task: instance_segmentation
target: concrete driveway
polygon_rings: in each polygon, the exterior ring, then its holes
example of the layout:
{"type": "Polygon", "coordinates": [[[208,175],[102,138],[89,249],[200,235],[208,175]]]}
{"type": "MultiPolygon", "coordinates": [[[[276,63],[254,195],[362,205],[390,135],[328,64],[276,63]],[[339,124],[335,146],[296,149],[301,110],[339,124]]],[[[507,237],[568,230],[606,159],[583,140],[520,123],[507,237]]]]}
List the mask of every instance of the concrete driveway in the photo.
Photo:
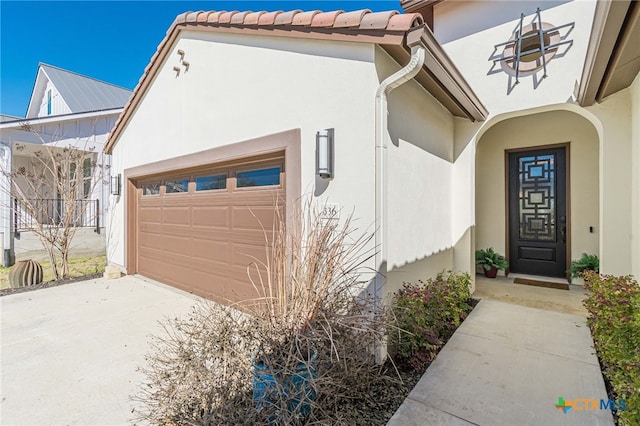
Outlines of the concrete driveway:
{"type": "Polygon", "coordinates": [[[144,356],[148,350],[149,336],[161,334],[160,319],[184,315],[200,299],[163,285],[128,276],[115,280],[98,279],[13,295],[0,298],[1,339],[0,366],[0,425],[117,425],[126,424],[131,418],[133,405],[129,398],[136,390],[137,384],[144,378],[135,369],[144,365],[144,356]]]}

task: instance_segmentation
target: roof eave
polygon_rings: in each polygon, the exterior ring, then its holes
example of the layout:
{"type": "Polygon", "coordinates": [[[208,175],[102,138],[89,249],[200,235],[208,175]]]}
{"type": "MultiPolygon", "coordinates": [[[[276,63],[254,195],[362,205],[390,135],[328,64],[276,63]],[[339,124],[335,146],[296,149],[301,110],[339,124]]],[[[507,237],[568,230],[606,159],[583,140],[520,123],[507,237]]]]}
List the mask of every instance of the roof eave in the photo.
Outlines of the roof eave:
{"type": "Polygon", "coordinates": [[[0,123],[0,128],[5,129],[22,126],[26,123],[31,124],[44,124],[74,120],[112,115],[122,112],[123,108],[113,108],[98,110],[64,114],[29,118],[16,118],[16,120],[6,121],[0,123]]]}
{"type": "Polygon", "coordinates": [[[611,60],[615,53],[619,36],[625,22],[628,10],[631,4],[631,0],[620,0],[618,1],[604,1],[596,3],[591,34],[587,47],[587,52],[579,85],[576,96],[577,102],[584,107],[591,106],[598,100],[605,77],[610,72],[609,68],[614,65],[611,60]]]}
{"type": "Polygon", "coordinates": [[[411,30],[407,35],[406,45],[409,47],[418,43],[425,47],[427,54],[421,71],[416,77],[417,81],[455,116],[467,118],[473,121],[484,121],[489,114],[486,108],[450,58],[438,42],[430,29],[425,26],[419,30],[411,30]]]}
{"type": "MultiPolygon", "coordinates": [[[[156,51],[123,111],[118,119],[104,148],[105,152],[110,154],[115,144],[137,107],[138,103],[143,96],[181,32],[193,30],[211,32],[220,32],[247,35],[266,35],[280,37],[290,37],[324,40],[371,43],[377,44],[386,49],[396,50],[400,49],[406,52],[407,30],[370,30],[354,32],[348,28],[311,28],[304,26],[267,27],[261,26],[208,25],[193,21],[185,21],[179,17],[168,30],[166,35],[156,51]]],[[[418,81],[429,80],[424,75],[429,74],[432,82],[424,88],[435,87],[439,88],[434,95],[454,115],[468,118],[474,121],[482,121],[489,115],[487,111],[430,31],[424,25],[410,31],[426,46],[428,52],[426,64],[418,81]]]]}

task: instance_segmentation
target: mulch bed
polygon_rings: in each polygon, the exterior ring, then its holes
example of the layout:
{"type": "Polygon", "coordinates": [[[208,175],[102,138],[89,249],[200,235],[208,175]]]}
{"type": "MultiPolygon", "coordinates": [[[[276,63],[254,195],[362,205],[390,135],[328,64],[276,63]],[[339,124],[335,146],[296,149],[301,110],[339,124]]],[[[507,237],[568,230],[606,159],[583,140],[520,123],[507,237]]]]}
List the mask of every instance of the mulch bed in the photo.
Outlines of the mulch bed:
{"type": "Polygon", "coordinates": [[[359,400],[345,401],[342,412],[343,414],[342,418],[336,420],[335,424],[354,425],[386,425],[390,419],[395,413],[418,382],[424,373],[424,371],[400,371],[402,383],[393,367],[388,363],[384,366],[388,369],[385,373],[390,379],[385,386],[372,387],[370,391],[373,397],[368,400],[377,402],[374,404],[368,404],[363,400],[359,400]]]}
{"type": "Polygon", "coordinates": [[[46,288],[54,287],[75,282],[98,278],[102,277],[102,273],[96,273],[88,275],[83,276],[65,279],[48,281],[32,286],[16,288],[9,288],[0,290],[0,297],[9,295],[14,294],[28,292],[46,288]]]}
{"type": "MultiPolygon", "coordinates": [[[[398,374],[393,366],[388,361],[386,367],[387,371],[385,372],[390,378],[392,383],[384,387],[373,388],[371,391],[376,397],[371,399],[380,403],[374,407],[365,405],[354,400],[347,408],[345,412],[349,413],[345,419],[347,424],[386,425],[424,374],[431,363],[425,364],[424,368],[419,370],[412,369],[409,365],[397,365],[402,381],[397,378],[398,374]]],[[[470,307],[469,314],[481,300],[471,298],[466,301],[470,307]]],[[[442,343],[443,348],[448,340],[442,343]]]]}

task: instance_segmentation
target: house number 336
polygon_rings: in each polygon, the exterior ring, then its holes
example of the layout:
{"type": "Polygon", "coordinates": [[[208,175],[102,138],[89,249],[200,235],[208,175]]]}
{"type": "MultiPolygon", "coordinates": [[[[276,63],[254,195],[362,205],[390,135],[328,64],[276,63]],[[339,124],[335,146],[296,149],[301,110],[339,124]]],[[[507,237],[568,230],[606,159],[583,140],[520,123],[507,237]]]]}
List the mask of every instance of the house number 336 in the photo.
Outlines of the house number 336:
{"type": "Polygon", "coordinates": [[[322,217],[325,219],[338,219],[339,217],[339,206],[335,204],[328,204],[323,207],[322,213],[322,217]]]}

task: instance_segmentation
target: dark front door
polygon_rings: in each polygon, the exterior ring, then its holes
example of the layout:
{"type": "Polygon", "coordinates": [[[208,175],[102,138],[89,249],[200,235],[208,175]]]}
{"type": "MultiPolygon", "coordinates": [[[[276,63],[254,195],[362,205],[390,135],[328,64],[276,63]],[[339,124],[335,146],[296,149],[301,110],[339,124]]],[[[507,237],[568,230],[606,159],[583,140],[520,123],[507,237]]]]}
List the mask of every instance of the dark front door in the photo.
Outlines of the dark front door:
{"type": "Polygon", "coordinates": [[[549,276],[566,276],[567,205],[566,200],[566,149],[562,147],[509,153],[509,254],[510,270],[513,272],[549,276]]]}

